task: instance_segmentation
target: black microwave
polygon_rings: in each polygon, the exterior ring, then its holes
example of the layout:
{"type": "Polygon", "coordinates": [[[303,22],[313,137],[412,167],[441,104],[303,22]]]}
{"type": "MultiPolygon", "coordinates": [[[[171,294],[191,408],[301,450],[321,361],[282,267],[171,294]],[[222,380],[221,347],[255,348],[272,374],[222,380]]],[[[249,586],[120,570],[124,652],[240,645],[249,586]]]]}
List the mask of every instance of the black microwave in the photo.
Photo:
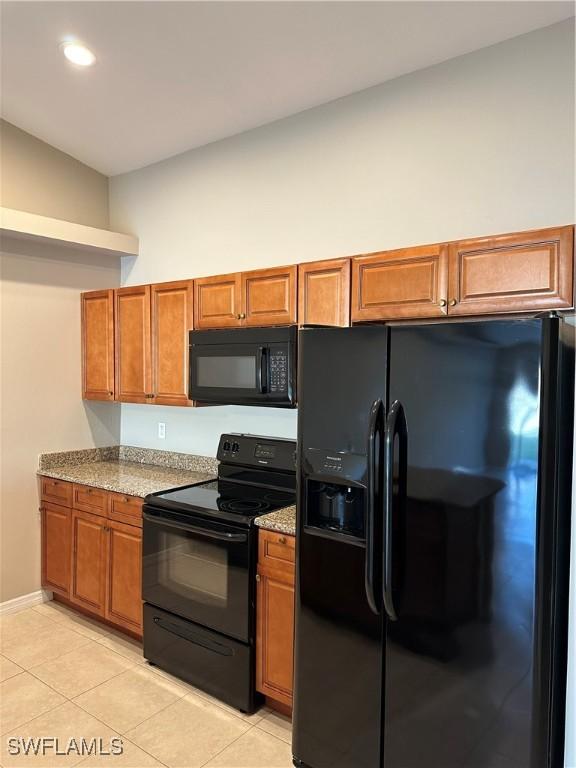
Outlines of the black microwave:
{"type": "Polygon", "coordinates": [[[296,402],[296,370],[297,326],[281,327],[191,331],[189,335],[189,398],[200,403],[254,405],[285,407],[294,407],[296,402]]]}

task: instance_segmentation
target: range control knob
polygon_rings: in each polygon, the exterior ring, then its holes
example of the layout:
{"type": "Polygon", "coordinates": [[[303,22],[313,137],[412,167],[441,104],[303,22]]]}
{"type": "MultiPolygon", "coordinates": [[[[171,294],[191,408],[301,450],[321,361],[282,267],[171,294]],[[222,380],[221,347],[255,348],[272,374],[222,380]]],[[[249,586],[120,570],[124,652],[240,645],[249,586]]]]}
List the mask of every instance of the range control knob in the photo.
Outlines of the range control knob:
{"type": "Polygon", "coordinates": [[[231,445],[229,441],[225,441],[223,444],[223,450],[226,451],[230,451],[231,445]]]}
{"type": "Polygon", "coordinates": [[[233,453],[239,451],[239,449],[240,447],[238,442],[234,442],[232,445],[232,451],[233,453]]]}

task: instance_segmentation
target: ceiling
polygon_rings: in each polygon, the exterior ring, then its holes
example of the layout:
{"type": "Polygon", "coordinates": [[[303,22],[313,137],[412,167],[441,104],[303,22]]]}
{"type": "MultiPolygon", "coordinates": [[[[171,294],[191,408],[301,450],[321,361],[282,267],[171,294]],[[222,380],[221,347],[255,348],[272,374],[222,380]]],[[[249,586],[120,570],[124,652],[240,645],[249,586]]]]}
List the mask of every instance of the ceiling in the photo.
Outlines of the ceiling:
{"type": "Polygon", "coordinates": [[[2,117],[107,175],[119,174],[296,113],[393,78],[561,20],[575,14],[573,2],[475,2],[139,2],[24,2],[2,1],[2,117]],[[74,67],[64,59],[58,44],[70,35],[82,41],[96,53],[97,63],[87,70],[74,67]]]}

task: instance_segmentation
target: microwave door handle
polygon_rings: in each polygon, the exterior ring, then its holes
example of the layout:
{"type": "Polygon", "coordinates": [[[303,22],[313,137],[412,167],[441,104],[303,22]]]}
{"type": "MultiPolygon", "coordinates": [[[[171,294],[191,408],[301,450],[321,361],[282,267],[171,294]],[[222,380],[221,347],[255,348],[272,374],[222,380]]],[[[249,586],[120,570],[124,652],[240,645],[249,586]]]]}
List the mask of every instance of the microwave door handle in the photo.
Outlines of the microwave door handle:
{"type": "Polygon", "coordinates": [[[267,372],[268,368],[267,363],[267,348],[263,346],[258,346],[258,352],[256,368],[257,378],[257,390],[260,394],[264,394],[267,390],[267,372]]]}
{"type": "Polygon", "coordinates": [[[246,534],[239,534],[220,532],[205,529],[187,524],[170,521],[160,516],[155,516],[144,512],[143,519],[149,522],[154,523],[184,531],[190,532],[196,534],[215,540],[231,542],[244,542],[248,539],[246,534]]]}

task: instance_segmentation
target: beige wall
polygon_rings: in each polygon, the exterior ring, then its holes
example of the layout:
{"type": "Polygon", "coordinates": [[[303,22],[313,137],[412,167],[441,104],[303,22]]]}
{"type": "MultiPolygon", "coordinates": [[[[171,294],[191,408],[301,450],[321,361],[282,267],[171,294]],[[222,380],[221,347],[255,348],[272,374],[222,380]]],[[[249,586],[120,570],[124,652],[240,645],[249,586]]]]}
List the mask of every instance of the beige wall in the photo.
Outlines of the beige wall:
{"type": "MultiPolygon", "coordinates": [[[[1,372],[0,603],[40,589],[40,525],[35,472],[39,453],[119,443],[120,411],[114,404],[84,403],[81,398],[80,315],[79,293],[84,290],[117,286],[120,280],[120,259],[88,254],[4,237],[0,250],[0,368],[1,372]]],[[[1,196],[3,206],[102,228],[108,228],[108,178],[6,122],[0,124],[1,196]]]]}
{"type": "Polygon", "coordinates": [[[2,206],[101,228],[108,228],[108,178],[75,159],[5,121],[0,121],[0,198],[2,206]]]}
{"type": "Polygon", "coordinates": [[[2,439],[0,505],[0,602],[40,589],[40,526],[35,472],[39,453],[114,444],[119,443],[120,407],[113,404],[84,402],[81,398],[80,291],[117,286],[119,281],[119,260],[53,250],[22,241],[5,239],[2,245],[0,295],[2,439]]]}

